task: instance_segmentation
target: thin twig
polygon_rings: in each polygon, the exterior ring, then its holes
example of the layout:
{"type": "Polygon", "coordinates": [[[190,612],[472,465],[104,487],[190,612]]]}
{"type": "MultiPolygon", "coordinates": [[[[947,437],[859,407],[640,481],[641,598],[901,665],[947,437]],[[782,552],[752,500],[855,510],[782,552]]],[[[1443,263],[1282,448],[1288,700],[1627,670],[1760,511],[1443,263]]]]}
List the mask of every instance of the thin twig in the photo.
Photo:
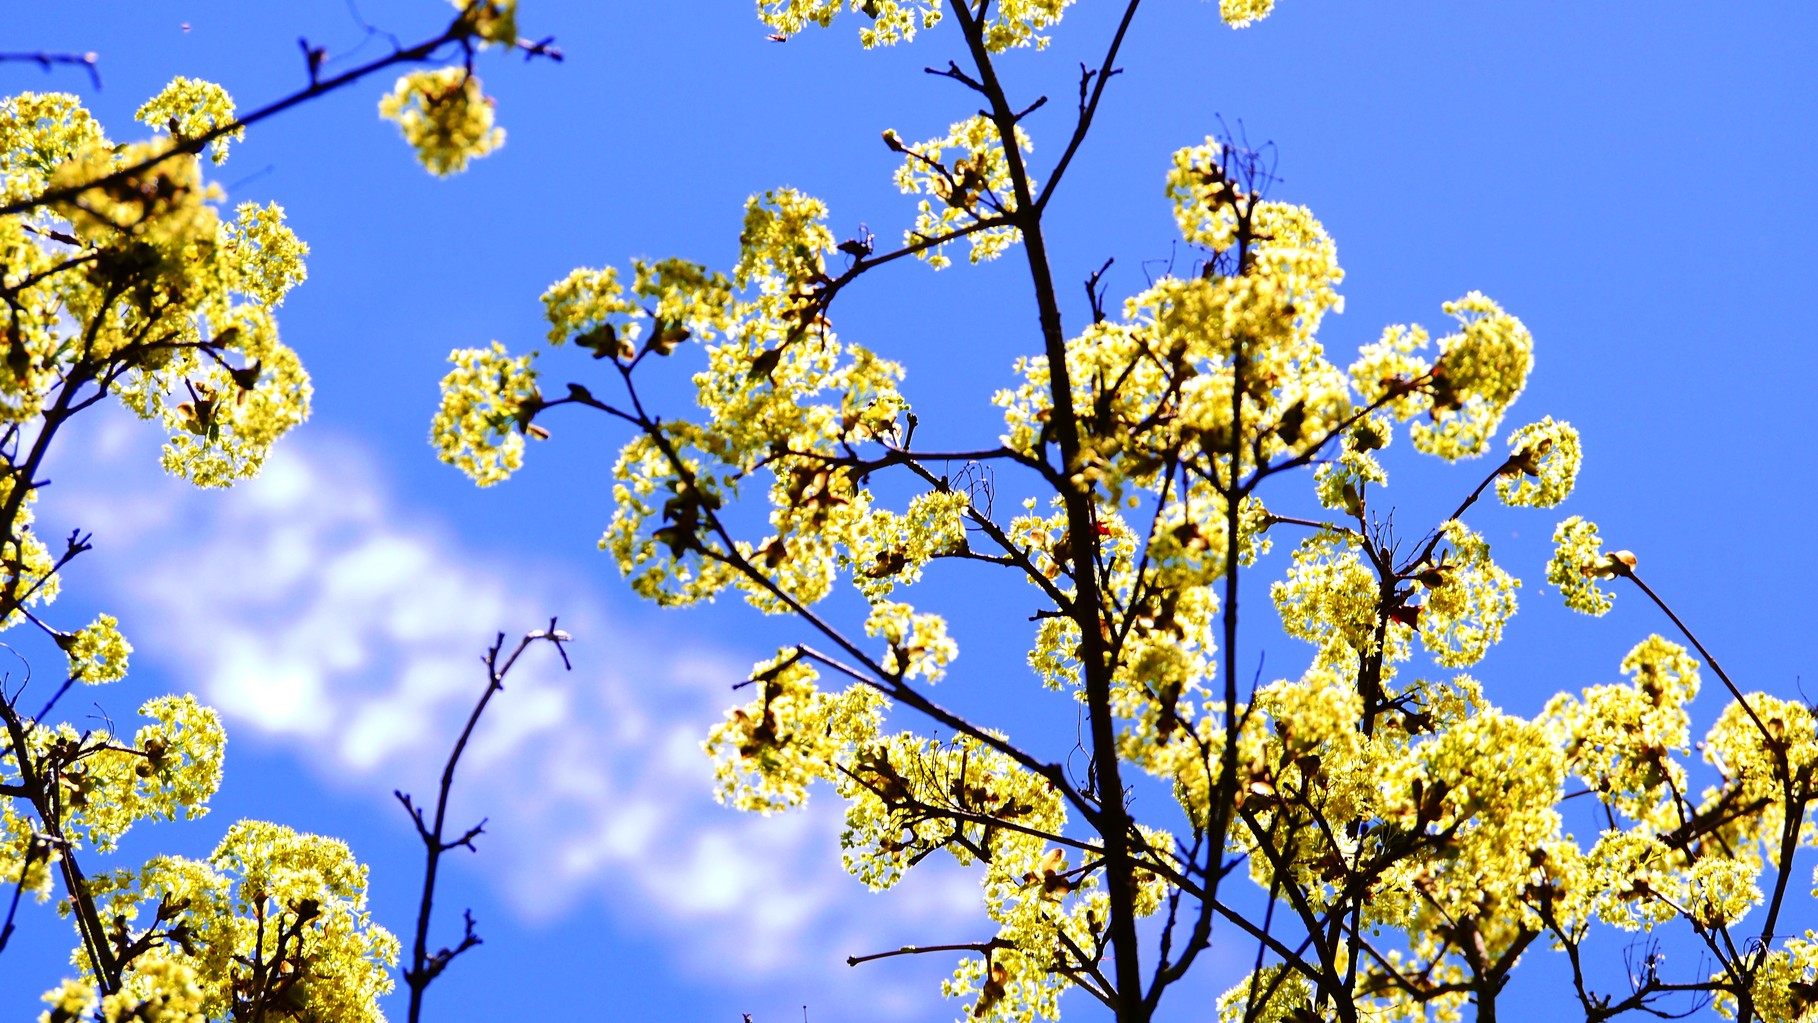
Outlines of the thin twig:
{"type": "Polygon", "coordinates": [[[41,857],[48,857],[50,850],[49,844],[34,836],[26,843],[25,854],[20,866],[20,873],[11,898],[3,926],[0,926],[0,952],[4,951],[15,929],[15,919],[23,891],[35,860],[41,857]]]}
{"type": "Polygon", "coordinates": [[[453,848],[474,849],[473,840],[483,832],[484,821],[451,840],[444,837],[447,805],[453,785],[457,765],[480,719],[495,694],[502,691],[504,680],[526,648],[539,640],[551,642],[560,653],[565,669],[572,669],[564,645],[571,637],[556,628],[556,618],[552,618],[547,629],[537,630],[523,636],[512,651],[501,659],[506,635],[500,632],[484,657],[487,673],[487,684],[469,716],[446,761],[439,785],[433,824],[426,822],[423,810],[413,804],[409,796],[400,790],[393,792],[412,819],[426,852],[426,865],[410,965],[402,974],[410,993],[408,1021],[420,1023],[423,998],[428,986],[460,955],[481,943],[470,910],[464,910],[464,932],[461,941],[452,948],[445,947],[433,954],[428,952],[428,935],[441,856],[453,848]]]}
{"type": "Polygon", "coordinates": [[[865,955],[852,955],[847,958],[847,966],[854,966],[867,962],[899,956],[960,951],[987,953],[996,949],[1010,947],[1009,943],[999,938],[994,938],[986,942],[920,946],[904,946],[899,949],[865,955]]]}
{"type": "Polygon", "coordinates": [[[27,62],[39,64],[46,73],[51,72],[57,66],[79,66],[85,70],[95,90],[102,90],[102,82],[98,69],[98,54],[91,51],[84,53],[19,52],[0,52],[0,62],[27,62]]]}

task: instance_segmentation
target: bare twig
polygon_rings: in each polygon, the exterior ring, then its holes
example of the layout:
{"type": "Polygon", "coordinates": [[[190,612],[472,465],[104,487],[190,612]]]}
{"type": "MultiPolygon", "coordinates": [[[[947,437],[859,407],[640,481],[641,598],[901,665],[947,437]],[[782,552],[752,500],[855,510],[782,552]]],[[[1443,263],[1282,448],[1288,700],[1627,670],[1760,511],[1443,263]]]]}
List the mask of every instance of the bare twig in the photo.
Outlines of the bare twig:
{"type": "Polygon", "coordinates": [[[996,949],[1010,947],[1008,942],[997,937],[985,942],[919,946],[904,946],[895,950],[863,955],[852,955],[847,958],[848,967],[871,961],[898,956],[959,951],[987,953],[996,949]]]}
{"type": "Polygon", "coordinates": [[[23,891],[35,861],[49,856],[50,844],[34,835],[26,844],[24,857],[20,865],[20,874],[11,897],[4,924],[0,926],[0,953],[4,951],[15,929],[15,919],[23,891]]]}
{"type": "Polygon", "coordinates": [[[92,51],[84,53],[23,52],[0,52],[0,63],[13,62],[37,63],[47,73],[59,66],[79,66],[86,72],[95,90],[102,90],[102,82],[98,69],[98,54],[92,51]]]}
{"type": "Polygon", "coordinates": [[[432,954],[428,950],[428,935],[441,856],[453,848],[474,849],[473,840],[483,832],[485,821],[466,830],[459,838],[445,838],[446,810],[457,766],[479,720],[495,694],[502,691],[504,680],[525,650],[537,641],[547,641],[556,647],[566,669],[572,668],[564,644],[572,637],[556,628],[556,619],[552,618],[548,627],[525,634],[508,654],[504,653],[505,633],[500,633],[483,658],[487,672],[487,684],[448,756],[440,781],[433,822],[426,821],[423,809],[414,805],[407,794],[398,789],[394,794],[411,818],[425,849],[426,865],[410,965],[402,973],[410,994],[408,1020],[419,1023],[425,990],[459,955],[482,943],[470,911],[464,910],[464,931],[461,939],[453,948],[445,947],[432,954]]]}

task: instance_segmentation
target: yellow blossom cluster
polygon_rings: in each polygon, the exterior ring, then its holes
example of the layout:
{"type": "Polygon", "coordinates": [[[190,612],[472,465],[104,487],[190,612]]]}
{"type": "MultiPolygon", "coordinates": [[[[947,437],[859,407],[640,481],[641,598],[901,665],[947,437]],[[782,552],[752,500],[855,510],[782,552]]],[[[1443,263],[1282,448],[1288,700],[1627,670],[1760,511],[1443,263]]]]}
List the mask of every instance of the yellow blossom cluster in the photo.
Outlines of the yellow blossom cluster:
{"type": "Polygon", "coordinates": [[[517,0],[450,0],[460,11],[455,27],[458,34],[477,38],[484,45],[514,46],[518,40],[516,17],[517,0]]]}
{"type": "Polygon", "coordinates": [[[1499,498],[1510,506],[1529,507],[1553,507],[1562,502],[1572,491],[1582,462],[1581,447],[1577,431],[1567,423],[1554,421],[1550,416],[1538,422],[1522,427],[1509,436],[1510,468],[1498,477],[1496,485],[1499,498]]]}
{"type": "Polygon", "coordinates": [[[1473,666],[1501,639],[1504,626],[1517,609],[1515,592],[1520,583],[1491,560],[1489,547],[1482,537],[1455,519],[1440,527],[1444,546],[1438,561],[1414,580],[1414,586],[1427,594],[1418,618],[1420,639],[1443,667],[1459,668],[1473,666]]]}
{"type": "MultiPolygon", "coordinates": [[[[345,842],[262,821],[244,820],[233,825],[207,860],[157,856],[140,868],[97,876],[90,885],[111,920],[145,950],[132,960],[119,991],[106,997],[101,1006],[108,1019],[243,1019],[285,1014],[340,1023],[382,1023],[377,999],[390,991],[400,945],[393,935],[371,921],[366,906],[367,869],[354,860],[345,842]]],[[[67,987],[47,994],[46,1001],[71,997],[67,987]]]]}
{"type": "MultiPolygon", "coordinates": [[[[943,19],[943,0],[758,0],[759,17],[784,39],[803,31],[811,24],[826,28],[845,9],[864,15],[870,22],[860,29],[861,44],[867,49],[912,41],[919,30],[931,29],[943,19]]],[[[1045,50],[1051,38],[1044,33],[1060,21],[1063,12],[1074,0],[1001,0],[981,8],[986,13],[980,36],[989,52],[1000,53],[1013,48],[1031,46],[1045,50]]],[[[1220,18],[1233,28],[1243,28],[1269,15],[1275,0],[1220,0],[1220,18]]]]}
{"type": "Polygon", "coordinates": [[[912,585],[921,579],[925,566],[936,557],[954,554],[966,548],[965,516],[971,505],[967,495],[952,489],[921,494],[912,498],[905,513],[900,516],[884,508],[871,507],[865,520],[853,528],[851,549],[841,558],[841,567],[850,567],[852,583],[870,600],[879,601],[901,585],[912,585]]]}
{"type": "Polygon", "coordinates": [[[69,659],[71,677],[90,685],[116,681],[125,676],[132,647],[119,632],[117,619],[113,615],[101,614],[89,625],[65,638],[59,637],[69,659]]]}
{"type": "Polygon", "coordinates": [[[1269,965],[1249,975],[1220,995],[1217,1001],[1218,1018],[1223,1023],[1297,1023],[1301,1020],[1317,1017],[1312,1007],[1313,991],[1311,984],[1305,977],[1291,974],[1284,965],[1269,965]]]}
{"type": "MultiPolygon", "coordinates": [[[[394,122],[425,168],[440,178],[465,171],[472,160],[485,157],[505,144],[505,130],[495,124],[495,100],[484,93],[481,81],[473,71],[471,57],[474,49],[518,47],[517,0],[450,0],[459,11],[444,38],[460,41],[470,58],[462,65],[416,70],[399,77],[392,91],[381,99],[378,108],[381,118],[394,122]]],[[[525,42],[533,54],[542,50],[525,42]]]]}
{"type": "Polygon", "coordinates": [[[932,683],[945,675],[947,666],[958,654],[957,645],[948,637],[945,620],[936,615],[919,613],[909,604],[891,601],[873,602],[865,627],[867,634],[880,638],[887,644],[887,650],[880,662],[887,673],[900,675],[907,679],[925,678],[932,683]]]}
{"type": "MultiPolygon", "coordinates": [[[[977,264],[1002,254],[1019,236],[1016,228],[1002,223],[1018,206],[1003,142],[993,121],[981,114],[952,125],[947,135],[924,142],[904,144],[892,130],[885,133],[885,143],[905,156],[894,178],[903,194],[928,196],[918,201],[916,222],[905,234],[905,245],[920,247],[917,256],[938,269],[951,264],[943,251],[949,239],[965,236],[970,246],[970,262],[977,264]],[[948,151],[958,151],[959,155],[947,159],[948,151]]],[[[1018,127],[1015,132],[1017,148],[1026,153],[1033,147],[1029,137],[1018,127]]]]}
{"type": "Polygon", "coordinates": [[[1690,701],[1697,695],[1700,682],[1698,665],[1683,648],[1655,635],[1635,647],[1624,660],[1621,668],[1634,679],[1627,685],[1601,685],[1585,688],[1582,700],[1561,693],[1550,702],[1543,715],[1557,731],[1571,767],[1606,804],[1629,820],[1657,834],[1669,833],[1681,821],[1673,794],[1689,791],[1687,769],[1676,757],[1689,754],[1690,701]]]}
{"type": "Polygon", "coordinates": [[[1244,28],[1266,17],[1272,12],[1275,0],[1219,0],[1221,18],[1233,28],[1244,28]]]}
{"type": "Polygon", "coordinates": [[[1032,46],[1038,49],[1047,48],[1051,38],[1043,33],[1059,22],[1066,7],[1070,6],[1073,0],[1010,0],[996,4],[990,10],[991,17],[984,29],[983,38],[989,52],[1000,53],[1013,48],[1032,46]]]}
{"type": "Polygon", "coordinates": [[[843,9],[863,13],[871,23],[861,29],[861,43],[866,49],[913,40],[918,30],[930,29],[942,18],[942,0],[774,0],[758,0],[759,17],[783,38],[799,33],[811,24],[826,28],[843,9]]]}
{"type": "Polygon", "coordinates": [[[1340,535],[1329,533],[1306,539],[1293,554],[1293,563],[1285,578],[1272,585],[1271,594],[1287,634],[1319,646],[1321,662],[1350,671],[1365,657],[1381,656],[1390,663],[1404,659],[1411,630],[1404,621],[1381,622],[1379,604],[1380,584],[1366,557],[1340,535]]]}
{"type": "Polygon", "coordinates": [[[1620,565],[1614,555],[1604,553],[1596,525],[1575,514],[1560,522],[1554,532],[1555,553],[1547,565],[1547,581],[1559,589],[1570,609],[1595,616],[1605,614],[1613,605],[1613,595],[1597,585],[1597,580],[1612,578],[1620,565]]]}
{"type": "Polygon", "coordinates": [[[482,487],[502,481],[523,464],[523,434],[518,427],[527,406],[541,400],[530,356],[511,357],[497,341],[489,348],[459,350],[449,358],[456,366],[441,380],[442,400],[430,433],[442,460],[458,466],[482,487]]]}
{"type": "MultiPolygon", "coordinates": [[[[111,850],[137,822],[150,819],[195,819],[207,813],[207,802],[219,784],[225,738],[216,713],[186,695],[158,697],[144,704],[138,712],[152,722],[136,731],[129,744],[100,729],[82,732],[67,724],[44,724],[31,730],[25,750],[27,757],[39,763],[56,763],[64,810],[61,831],[101,851],[111,850]]],[[[12,832],[6,870],[15,873],[29,835],[12,832]]],[[[23,818],[8,820],[8,824],[24,827],[23,818]]],[[[7,765],[9,774],[18,771],[15,760],[7,765]]],[[[9,749],[9,762],[17,754],[9,749]]]]}
{"type": "Polygon", "coordinates": [[[726,721],[714,727],[703,747],[714,760],[719,784],[716,797],[740,809],[771,812],[799,805],[807,798],[808,784],[817,779],[839,784],[842,778],[839,767],[876,738],[881,720],[881,697],[865,686],[853,686],[838,694],[824,693],[815,686],[820,674],[796,652],[786,650],[754,667],[750,680],[757,693],[752,703],[731,711],[726,721]]]}
{"type": "Polygon", "coordinates": [[[0,219],[0,248],[17,291],[7,311],[7,356],[0,364],[0,414],[17,423],[35,417],[66,379],[103,381],[139,417],[160,420],[171,433],[163,457],[167,470],[203,485],[221,486],[254,473],[273,442],[307,415],[311,387],[293,351],[279,341],[273,312],[290,288],[303,279],[306,248],[284,225],[278,207],[243,203],[229,220],[218,214],[219,190],[203,182],[196,157],[171,150],[177,140],[231,123],[233,106],[218,86],[180,78],[140,111],[175,136],[147,142],[113,146],[72,97],[23,94],[0,102],[0,132],[7,140],[0,170],[9,197],[51,189],[73,189],[73,197],[33,212],[0,219]]]}
{"type": "Polygon", "coordinates": [[[1422,353],[1429,345],[1429,335],[1422,327],[1396,325],[1387,329],[1379,342],[1365,347],[1349,370],[1354,385],[1371,404],[1382,403],[1402,421],[1424,414],[1410,425],[1410,440],[1418,450],[1450,461],[1483,454],[1507,409],[1523,390],[1532,362],[1532,338],[1523,324],[1481,293],[1472,292],[1442,308],[1459,322],[1460,330],[1438,340],[1438,357],[1429,362],[1422,353]]]}
{"type": "Polygon", "coordinates": [[[483,93],[479,79],[470,70],[459,66],[416,71],[399,78],[392,92],[382,99],[378,108],[381,116],[396,123],[405,139],[416,151],[420,162],[432,173],[443,177],[465,170],[472,159],[486,156],[504,144],[506,131],[495,124],[494,101],[483,93]]]}
{"type": "MultiPolygon", "coordinates": [[[[215,83],[178,76],[158,95],[139,108],[134,115],[137,120],[178,139],[188,140],[228,127],[234,122],[235,105],[225,89],[215,83]]],[[[222,132],[210,145],[211,159],[218,165],[226,160],[230,140],[244,139],[244,127],[235,127],[222,132]]]]}

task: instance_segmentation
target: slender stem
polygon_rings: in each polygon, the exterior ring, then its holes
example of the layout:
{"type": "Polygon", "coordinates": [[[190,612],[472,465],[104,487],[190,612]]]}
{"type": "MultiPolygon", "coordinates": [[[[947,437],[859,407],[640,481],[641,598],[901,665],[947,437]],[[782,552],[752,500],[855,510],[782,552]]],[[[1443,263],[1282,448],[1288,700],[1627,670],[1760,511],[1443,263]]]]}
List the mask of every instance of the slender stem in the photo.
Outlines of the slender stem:
{"type": "Polygon", "coordinates": [[[1009,943],[1001,939],[994,938],[986,942],[915,946],[904,946],[895,950],[863,955],[852,955],[847,958],[847,966],[855,966],[867,962],[898,956],[963,951],[986,953],[996,949],[1009,947],[1009,943]]]}
{"type": "Polygon", "coordinates": [[[1753,706],[1748,702],[1739,688],[1721,666],[1713,655],[1665,601],[1630,568],[1618,564],[1618,572],[1634,582],[1674,624],[1699,652],[1724,684],[1733,697],[1744,709],[1762,735],[1767,746],[1774,751],[1783,777],[1789,776],[1785,749],[1780,747],[1753,706]]]}
{"type": "Polygon", "coordinates": [[[95,52],[75,53],[41,52],[10,52],[0,53],[0,62],[37,63],[48,73],[55,65],[79,66],[86,72],[94,88],[98,91],[103,87],[98,68],[98,56],[95,52]]]}
{"type": "Polygon", "coordinates": [[[13,892],[3,926],[0,926],[0,952],[3,952],[15,929],[15,919],[25,884],[35,860],[50,853],[47,845],[34,837],[27,842],[23,859],[20,865],[20,874],[13,892]]]}
{"type": "MultiPolygon", "coordinates": [[[[1510,455],[1508,459],[1490,472],[1444,521],[1458,521],[1470,509],[1489,485],[1516,464],[1516,455],[1510,455]]],[[[1443,536],[1443,531],[1436,529],[1423,547],[1420,554],[1409,562],[1407,572],[1427,562],[1432,556],[1443,536]]]]}
{"type": "MultiPolygon", "coordinates": [[[[1130,0],[1115,32],[1100,68],[1092,78],[1090,94],[1082,103],[1077,124],[1067,147],[1051,172],[1050,177],[1035,205],[1038,215],[1056,192],[1061,179],[1084,142],[1110,78],[1116,74],[1115,61],[1141,0],[1130,0]]],[[[1086,93],[1086,85],[1082,79],[1082,93],[1086,93]]]]}
{"type": "Polygon", "coordinates": [[[1328,522],[1270,513],[1266,519],[1270,525],[1280,524],[1301,526],[1314,529],[1352,535],[1358,535],[1356,531],[1348,527],[1328,522]]]}
{"type": "Polygon", "coordinates": [[[444,853],[458,847],[473,848],[472,842],[482,831],[484,822],[468,830],[459,839],[447,840],[445,828],[447,806],[459,762],[480,719],[493,697],[502,690],[504,680],[525,650],[536,641],[545,640],[556,646],[567,668],[569,659],[562,645],[569,637],[556,629],[556,620],[551,618],[548,628],[523,635],[513,650],[500,661],[505,637],[501,632],[485,656],[488,681],[448,756],[440,780],[432,825],[426,824],[422,810],[413,806],[409,796],[400,791],[395,794],[411,816],[426,850],[426,866],[414,937],[411,964],[403,975],[410,992],[407,1020],[420,1023],[423,1000],[427,988],[456,957],[482,942],[475,932],[471,913],[466,914],[463,940],[453,949],[444,948],[432,956],[428,951],[428,935],[440,862],[444,853]]]}

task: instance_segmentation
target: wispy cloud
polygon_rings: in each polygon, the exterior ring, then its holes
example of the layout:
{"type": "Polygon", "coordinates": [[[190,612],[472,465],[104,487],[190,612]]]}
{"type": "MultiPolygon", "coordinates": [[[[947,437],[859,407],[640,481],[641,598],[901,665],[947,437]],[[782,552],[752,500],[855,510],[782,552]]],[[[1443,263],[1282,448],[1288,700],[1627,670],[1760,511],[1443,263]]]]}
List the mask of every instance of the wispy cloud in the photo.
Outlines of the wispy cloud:
{"type": "Polygon", "coordinates": [[[282,445],[261,477],[223,494],[192,491],[156,472],[156,438],[134,421],[104,418],[60,460],[45,515],[94,530],[105,546],[93,559],[105,598],[118,602],[141,659],[190,682],[238,729],[257,728],[324,775],[357,779],[377,795],[396,785],[427,791],[452,737],[486,680],[477,656],[497,630],[536,628],[556,612],[578,637],[575,672],[565,676],[553,651],[533,647],[484,722],[463,763],[460,809],[492,817],[485,851],[509,900],[532,918],[603,901],[640,925],[661,919],[685,960],[771,973],[910,940],[897,929],[968,920],[976,889],[956,872],[935,872],[911,898],[893,899],[891,916],[837,865],[837,807],[824,798],[803,813],[763,819],[731,813],[711,800],[711,769],[699,748],[706,726],[722,713],[747,661],[704,644],[615,627],[605,599],[556,565],[511,563],[463,543],[451,527],[389,492],[370,457],[354,444],[309,435],[282,445]]]}

